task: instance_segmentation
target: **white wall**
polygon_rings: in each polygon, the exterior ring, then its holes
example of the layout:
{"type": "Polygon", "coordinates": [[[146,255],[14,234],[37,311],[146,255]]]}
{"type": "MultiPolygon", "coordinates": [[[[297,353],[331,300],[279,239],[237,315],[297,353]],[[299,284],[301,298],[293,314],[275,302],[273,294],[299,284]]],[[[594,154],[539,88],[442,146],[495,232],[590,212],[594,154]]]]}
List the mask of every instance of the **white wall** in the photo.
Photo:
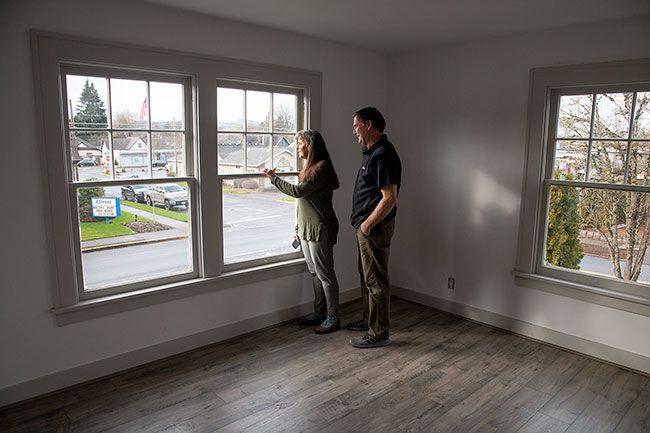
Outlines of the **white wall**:
{"type": "Polygon", "coordinates": [[[525,147],[529,70],[536,67],[641,58],[650,56],[650,17],[570,28],[393,55],[389,61],[389,88],[388,105],[392,139],[400,150],[404,168],[404,182],[400,199],[397,233],[392,254],[393,283],[399,286],[638,354],[650,358],[650,318],[516,286],[511,272],[515,264],[525,147]],[[456,291],[446,289],[449,276],[456,278],[456,291]]]}
{"type": "Polygon", "coordinates": [[[351,115],[356,109],[369,104],[386,107],[387,59],[383,54],[295,35],[129,1],[61,0],[25,1],[2,1],[0,8],[0,81],[2,136],[2,216],[0,314],[0,390],[50,374],[301,304],[313,297],[310,285],[301,276],[287,277],[263,283],[223,290],[58,328],[49,310],[52,306],[52,287],[43,219],[46,193],[38,155],[29,35],[30,28],[95,38],[321,71],[323,75],[322,129],[341,179],[342,187],[335,193],[335,204],[342,230],[336,253],[336,264],[342,290],[358,287],[354,238],[348,222],[352,187],[360,155],[351,133],[351,115]]]}

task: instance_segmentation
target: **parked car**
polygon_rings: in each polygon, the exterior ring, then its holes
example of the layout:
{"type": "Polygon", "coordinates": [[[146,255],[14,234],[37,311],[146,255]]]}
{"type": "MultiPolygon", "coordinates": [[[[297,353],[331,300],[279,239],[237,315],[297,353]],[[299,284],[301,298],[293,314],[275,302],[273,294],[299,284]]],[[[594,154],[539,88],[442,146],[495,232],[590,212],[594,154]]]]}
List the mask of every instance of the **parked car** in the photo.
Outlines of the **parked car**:
{"type": "Polygon", "coordinates": [[[136,202],[145,203],[146,201],[146,192],[150,189],[150,185],[137,184],[139,185],[123,185],[121,188],[121,192],[122,198],[126,201],[132,201],[136,202]]]}
{"type": "Polygon", "coordinates": [[[160,159],[158,160],[152,161],[152,167],[164,167],[168,164],[167,160],[160,159]]]}
{"type": "Polygon", "coordinates": [[[97,161],[93,158],[87,157],[85,157],[81,159],[77,164],[78,167],[92,166],[96,166],[97,165],[97,161]]]}
{"type": "Polygon", "coordinates": [[[162,205],[165,209],[169,210],[177,206],[188,206],[188,195],[187,190],[174,183],[169,184],[164,184],[154,185],[152,188],[145,192],[145,199],[147,204],[151,206],[154,205],[162,205]]]}

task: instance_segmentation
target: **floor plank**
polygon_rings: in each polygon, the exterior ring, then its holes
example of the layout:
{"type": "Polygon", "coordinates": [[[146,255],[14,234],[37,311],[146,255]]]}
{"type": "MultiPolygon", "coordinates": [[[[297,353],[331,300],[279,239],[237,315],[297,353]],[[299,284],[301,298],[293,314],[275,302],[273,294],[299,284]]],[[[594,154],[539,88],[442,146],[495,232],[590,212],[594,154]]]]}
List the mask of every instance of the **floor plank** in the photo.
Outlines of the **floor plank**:
{"type": "MultiPolygon", "coordinates": [[[[152,363],[0,410],[0,432],[148,433],[285,432],[360,432],[533,433],[650,433],[650,379],[645,376],[423,306],[396,299],[392,303],[391,345],[382,349],[358,350],[349,345],[349,338],[360,334],[343,330],[319,336],[310,329],[291,323],[269,328],[152,363]]],[[[342,307],[342,322],[359,319],[360,304],[348,304],[342,307]]]]}

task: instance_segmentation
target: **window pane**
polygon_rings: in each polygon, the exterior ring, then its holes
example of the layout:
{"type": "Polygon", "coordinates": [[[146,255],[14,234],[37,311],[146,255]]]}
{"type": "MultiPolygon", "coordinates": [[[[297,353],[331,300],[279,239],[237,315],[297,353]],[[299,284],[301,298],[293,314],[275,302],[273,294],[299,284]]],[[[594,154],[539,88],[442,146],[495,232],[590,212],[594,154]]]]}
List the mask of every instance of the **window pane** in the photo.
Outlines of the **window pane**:
{"type": "Polygon", "coordinates": [[[599,138],[627,138],[629,129],[633,93],[618,93],[616,94],[601,94],[597,95],[596,104],[596,113],[594,121],[594,137],[599,138]]]}
{"type": "MultiPolygon", "coordinates": [[[[296,252],[291,246],[295,228],[295,200],[279,192],[266,177],[253,177],[242,179],[223,179],[223,205],[224,263],[229,264],[296,252]]],[[[292,176],[284,179],[296,183],[296,177],[292,176]]]]}
{"type": "Polygon", "coordinates": [[[588,141],[578,140],[557,140],[556,145],[554,171],[553,177],[557,179],[570,180],[585,180],[586,165],[588,150],[588,141]]]}
{"type": "Polygon", "coordinates": [[[217,88],[217,109],[218,131],[244,131],[244,91],[239,89],[217,88]]]}
{"type": "Polygon", "coordinates": [[[613,277],[620,279],[650,283],[650,261],[645,254],[648,242],[645,226],[646,220],[650,212],[650,198],[647,193],[617,191],[552,185],[550,191],[546,251],[546,264],[563,268],[613,277]]]}
{"type": "Polygon", "coordinates": [[[273,128],[274,132],[296,132],[297,106],[297,98],[295,95],[287,94],[273,93],[273,128]]]}
{"type": "Polygon", "coordinates": [[[633,138],[637,138],[650,139],[650,92],[641,92],[637,94],[637,98],[634,121],[633,132],[633,138]]]}
{"type": "Polygon", "coordinates": [[[273,166],[279,172],[297,171],[296,158],[296,144],[294,140],[294,135],[273,135],[273,166]]]}
{"type": "Polygon", "coordinates": [[[271,128],[271,94],[267,92],[251,91],[246,91],[246,126],[248,131],[259,132],[270,132],[271,128]]]}
{"type": "Polygon", "coordinates": [[[88,291],[140,281],[155,279],[193,271],[192,251],[189,234],[190,229],[187,186],[183,184],[168,183],[146,187],[139,185],[112,186],[101,188],[78,188],[78,194],[82,266],[84,289],[88,291]],[[141,202],[149,200],[156,206],[150,206],[141,202]],[[166,191],[154,191],[155,187],[164,187],[166,191]]]}
{"type": "Polygon", "coordinates": [[[149,136],[147,133],[139,132],[113,132],[113,162],[116,179],[125,178],[147,178],[151,177],[149,166],[150,155],[149,136]]]}
{"type": "Polygon", "coordinates": [[[109,180],[113,178],[110,169],[110,145],[108,132],[76,132],[72,131],[70,134],[70,150],[72,181],[86,181],[109,180]]]}
{"type": "Polygon", "coordinates": [[[650,142],[632,142],[631,146],[629,174],[629,183],[641,185],[650,185],[650,142]]]}
{"type": "Polygon", "coordinates": [[[107,80],[104,78],[70,75],[66,75],[67,108],[69,117],[68,122],[70,128],[108,128],[107,115],[107,80]]]}
{"type": "Polygon", "coordinates": [[[246,135],[247,151],[247,172],[261,172],[265,168],[271,168],[271,135],[251,134],[246,135]]]}
{"type": "Polygon", "coordinates": [[[244,134],[218,134],[217,138],[218,158],[218,174],[240,174],[244,172],[244,134]]]}
{"type": "Polygon", "coordinates": [[[151,129],[159,129],[184,130],[184,109],[183,84],[173,83],[150,82],[151,114],[151,129]]]}
{"type": "Polygon", "coordinates": [[[557,129],[557,137],[564,138],[589,138],[591,122],[592,102],[592,95],[572,95],[570,96],[562,96],[560,99],[560,105],[557,129]]]}
{"type": "Polygon", "coordinates": [[[594,141],[592,144],[591,159],[591,163],[589,179],[591,181],[611,183],[622,183],[623,181],[627,146],[626,142],[620,141],[594,141]]]}
{"type": "Polygon", "coordinates": [[[121,79],[110,79],[111,91],[111,107],[113,128],[118,129],[148,129],[149,107],[147,96],[147,82],[121,79]]]}
{"type": "Polygon", "coordinates": [[[182,156],[185,152],[185,135],[181,132],[152,132],[152,163],[151,161],[153,177],[157,178],[164,177],[174,177],[179,172],[183,173],[182,163],[183,159],[182,156]]]}

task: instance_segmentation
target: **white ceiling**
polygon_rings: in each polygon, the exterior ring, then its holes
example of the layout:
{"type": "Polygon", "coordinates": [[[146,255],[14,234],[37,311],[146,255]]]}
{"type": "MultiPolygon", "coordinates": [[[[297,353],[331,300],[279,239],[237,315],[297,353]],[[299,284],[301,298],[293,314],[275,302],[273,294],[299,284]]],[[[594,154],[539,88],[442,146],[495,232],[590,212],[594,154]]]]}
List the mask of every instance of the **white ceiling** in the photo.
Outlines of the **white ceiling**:
{"type": "Polygon", "coordinates": [[[389,52],[394,52],[449,43],[479,39],[647,14],[650,10],[650,0],[145,0],[149,2],[234,20],[389,52]]]}

